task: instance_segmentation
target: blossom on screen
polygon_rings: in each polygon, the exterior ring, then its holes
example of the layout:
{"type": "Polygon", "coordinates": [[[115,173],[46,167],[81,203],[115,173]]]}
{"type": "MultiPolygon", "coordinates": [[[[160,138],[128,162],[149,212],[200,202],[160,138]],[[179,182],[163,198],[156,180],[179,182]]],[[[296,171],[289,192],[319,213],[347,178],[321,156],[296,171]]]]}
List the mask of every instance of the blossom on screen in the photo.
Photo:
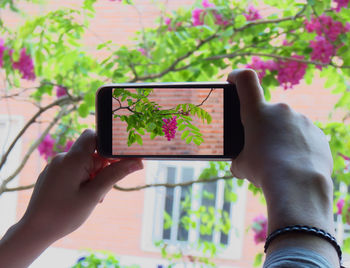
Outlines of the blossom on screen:
{"type": "Polygon", "coordinates": [[[176,122],[177,116],[174,116],[170,119],[163,119],[163,123],[164,123],[162,127],[164,133],[166,138],[167,138],[168,142],[169,141],[175,138],[176,131],[177,127],[177,120],[176,122]]]}

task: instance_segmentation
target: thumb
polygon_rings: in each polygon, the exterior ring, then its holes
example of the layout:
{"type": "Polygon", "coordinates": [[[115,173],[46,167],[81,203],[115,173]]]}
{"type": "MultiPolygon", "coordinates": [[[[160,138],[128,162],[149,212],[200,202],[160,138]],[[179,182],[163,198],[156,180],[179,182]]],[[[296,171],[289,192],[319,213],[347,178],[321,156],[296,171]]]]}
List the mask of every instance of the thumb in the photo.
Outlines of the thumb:
{"type": "Polygon", "coordinates": [[[97,197],[100,198],[106,194],[113,186],[116,183],[122,179],[126,176],[134,172],[143,168],[142,160],[138,159],[124,159],[117,162],[111,164],[100,171],[93,180],[89,181],[88,185],[86,185],[87,191],[92,192],[98,195],[97,197]]]}
{"type": "Polygon", "coordinates": [[[232,83],[236,85],[237,91],[239,97],[241,110],[242,121],[245,121],[246,118],[253,114],[260,105],[260,104],[264,102],[264,98],[263,91],[260,85],[258,77],[255,71],[251,69],[236,69],[229,74],[227,80],[232,83]]]}

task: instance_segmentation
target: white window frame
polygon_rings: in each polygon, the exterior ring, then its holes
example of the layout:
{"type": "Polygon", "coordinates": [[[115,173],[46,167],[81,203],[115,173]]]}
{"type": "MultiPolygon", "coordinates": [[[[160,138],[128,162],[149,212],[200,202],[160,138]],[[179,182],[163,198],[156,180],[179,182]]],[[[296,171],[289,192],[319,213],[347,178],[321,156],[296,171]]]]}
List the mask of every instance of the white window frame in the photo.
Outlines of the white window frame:
{"type": "MultiPolygon", "coordinates": [[[[4,192],[0,197],[0,215],[6,215],[6,217],[1,217],[0,226],[0,237],[2,237],[11,225],[12,226],[16,221],[16,215],[18,192],[4,192]]],[[[18,116],[0,115],[0,121],[1,123],[5,122],[5,131],[1,130],[0,137],[0,152],[6,151],[9,146],[20,130],[23,126],[23,116],[18,116]],[[8,136],[4,139],[5,145],[3,148],[2,136],[8,136]]],[[[5,178],[15,171],[19,162],[21,155],[22,141],[19,139],[9,155],[5,164],[0,173],[0,183],[5,178]]],[[[8,187],[14,187],[18,186],[19,180],[19,176],[16,176],[12,181],[8,183],[8,187]]]]}
{"type": "MultiPolygon", "coordinates": [[[[165,187],[152,187],[145,190],[145,198],[143,216],[143,221],[141,245],[141,250],[152,252],[160,252],[160,248],[153,244],[162,237],[163,227],[163,222],[165,187]],[[163,203],[158,201],[163,199],[163,203]]],[[[228,236],[228,245],[223,249],[218,249],[218,258],[235,260],[241,258],[242,254],[244,231],[245,206],[246,202],[247,185],[246,181],[242,187],[236,187],[237,201],[231,204],[231,230],[228,236]]],[[[146,183],[164,183],[164,181],[157,180],[157,178],[165,178],[164,174],[155,174],[158,172],[165,171],[165,168],[160,168],[163,166],[180,168],[185,166],[194,168],[194,177],[198,178],[201,170],[207,166],[207,162],[203,161],[148,161],[145,163],[146,173],[146,183]]],[[[223,203],[223,191],[225,183],[224,180],[219,180],[217,186],[217,198],[216,207],[222,207],[223,203]]],[[[183,243],[185,250],[187,245],[194,241],[197,241],[199,232],[197,231],[193,232],[189,232],[189,242],[177,242],[177,246],[183,243]]],[[[202,184],[197,183],[192,185],[192,191],[197,192],[201,190],[202,184]]],[[[192,206],[195,210],[200,207],[200,200],[194,198],[192,206]]],[[[185,254],[200,255],[200,252],[189,249],[185,254]]],[[[220,237],[220,232],[215,232],[213,237],[214,241],[219,241],[220,237]]],[[[177,224],[173,223],[173,228],[177,228],[177,224]]],[[[174,195],[177,191],[175,187],[174,195]]]]}

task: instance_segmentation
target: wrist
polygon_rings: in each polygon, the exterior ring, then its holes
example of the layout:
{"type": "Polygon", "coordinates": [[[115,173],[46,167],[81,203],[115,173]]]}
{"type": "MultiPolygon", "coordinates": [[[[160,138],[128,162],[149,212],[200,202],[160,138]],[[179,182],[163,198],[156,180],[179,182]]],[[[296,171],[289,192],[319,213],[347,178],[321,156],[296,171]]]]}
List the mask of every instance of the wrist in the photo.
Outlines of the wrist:
{"type": "Polygon", "coordinates": [[[331,178],[315,171],[285,170],[281,171],[277,171],[267,179],[262,181],[262,189],[266,198],[269,220],[269,233],[276,229],[290,225],[308,225],[323,229],[334,235],[333,212],[333,186],[331,178]]]}
{"type": "Polygon", "coordinates": [[[48,247],[50,246],[53,241],[42,235],[39,230],[34,229],[22,219],[21,221],[11,227],[6,233],[0,242],[0,254],[1,264],[8,268],[27,267],[48,247]],[[17,256],[21,256],[20,258],[17,256]]]}

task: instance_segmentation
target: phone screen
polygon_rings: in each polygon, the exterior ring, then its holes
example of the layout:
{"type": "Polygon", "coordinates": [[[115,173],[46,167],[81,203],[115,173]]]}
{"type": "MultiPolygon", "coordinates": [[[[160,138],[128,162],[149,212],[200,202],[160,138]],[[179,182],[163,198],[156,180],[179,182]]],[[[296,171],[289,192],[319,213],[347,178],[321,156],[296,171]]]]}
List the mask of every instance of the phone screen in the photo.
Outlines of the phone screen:
{"type": "Polygon", "coordinates": [[[154,156],[165,155],[170,156],[174,155],[199,156],[224,156],[224,88],[217,87],[189,88],[159,88],[112,88],[112,107],[111,111],[112,129],[112,155],[143,155],[154,156]]]}
{"type": "Polygon", "coordinates": [[[175,159],[228,160],[238,156],[244,146],[244,130],[240,117],[240,105],[237,91],[234,85],[226,82],[186,82],[182,83],[132,83],[103,85],[96,93],[96,110],[97,150],[102,156],[112,158],[140,157],[150,159],[175,159]]]}

